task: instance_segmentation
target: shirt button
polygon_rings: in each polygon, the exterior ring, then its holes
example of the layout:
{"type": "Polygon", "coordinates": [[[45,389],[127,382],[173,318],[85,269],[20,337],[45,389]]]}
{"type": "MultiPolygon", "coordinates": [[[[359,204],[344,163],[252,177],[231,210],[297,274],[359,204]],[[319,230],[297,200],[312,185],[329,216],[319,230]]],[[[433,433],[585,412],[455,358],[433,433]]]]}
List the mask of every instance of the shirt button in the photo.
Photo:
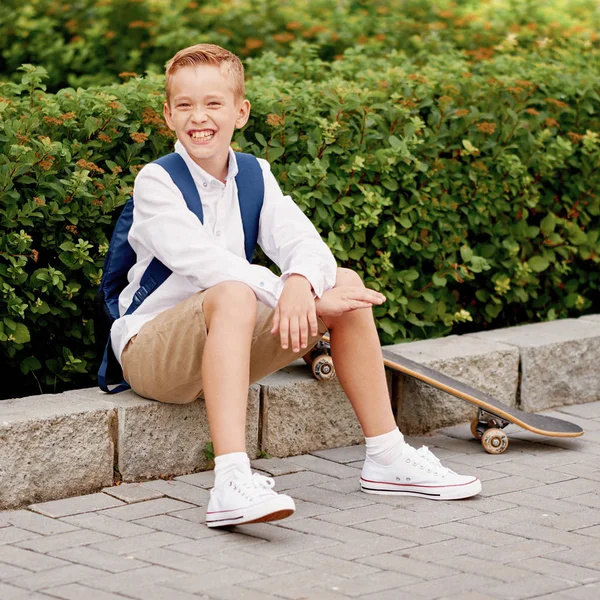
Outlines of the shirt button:
{"type": "Polygon", "coordinates": [[[202,183],[203,187],[207,188],[206,187],[208,186],[207,182],[204,182],[202,183]]]}
{"type": "Polygon", "coordinates": [[[221,231],[219,230],[217,231],[216,232],[216,236],[220,236],[221,235],[221,231]]]}
{"type": "Polygon", "coordinates": [[[261,281],[260,283],[259,281],[259,286],[261,287],[265,287],[263,286],[265,285],[263,281],[261,281]]]}

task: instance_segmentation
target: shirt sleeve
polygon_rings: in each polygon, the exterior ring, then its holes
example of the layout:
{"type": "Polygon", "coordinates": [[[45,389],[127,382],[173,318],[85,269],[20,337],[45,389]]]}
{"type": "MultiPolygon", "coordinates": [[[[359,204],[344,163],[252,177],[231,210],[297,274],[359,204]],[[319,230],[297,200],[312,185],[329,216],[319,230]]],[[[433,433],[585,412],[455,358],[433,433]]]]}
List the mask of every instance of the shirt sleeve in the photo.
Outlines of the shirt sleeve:
{"type": "Polygon", "coordinates": [[[263,172],[265,184],[265,196],[261,215],[258,241],[265,254],[278,265],[282,273],[281,281],[283,282],[292,274],[302,274],[311,284],[316,297],[321,297],[323,293],[335,285],[337,270],[335,258],[311,222],[295,203],[290,196],[284,195],[271,171],[268,161],[259,159],[263,172]]]}
{"type": "Polygon", "coordinates": [[[149,164],[140,171],[134,183],[134,202],[133,223],[129,236],[143,246],[173,272],[186,277],[200,289],[207,289],[225,281],[239,281],[251,287],[259,300],[274,308],[284,283],[275,274],[265,267],[251,264],[245,259],[215,244],[197,217],[188,209],[183,196],[161,165],[149,164]]]}

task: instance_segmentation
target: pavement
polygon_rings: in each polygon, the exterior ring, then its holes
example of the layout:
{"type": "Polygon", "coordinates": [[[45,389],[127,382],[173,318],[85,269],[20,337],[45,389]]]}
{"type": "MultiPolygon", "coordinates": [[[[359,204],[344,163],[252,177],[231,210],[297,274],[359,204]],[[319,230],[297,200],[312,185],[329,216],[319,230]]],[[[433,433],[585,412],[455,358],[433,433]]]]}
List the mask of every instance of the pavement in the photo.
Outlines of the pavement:
{"type": "Polygon", "coordinates": [[[547,412],[582,424],[587,434],[577,439],[543,438],[509,426],[509,448],[503,455],[487,455],[465,425],[440,430],[433,435],[408,439],[414,446],[428,445],[446,466],[465,474],[477,474],[483,482],[483,493],[469,500],[439,502],[418,498],[368,495],[360,492],[358,482],[364,446],[340,448],[284,459],[258,459],[253,466],[275,477],[277,491],[287,491],[297,501],[297,512],[290,518],[275,523],[248,525],[223,531],[208,529],[204,523],[212,472],[106,488],[100,493],[31,505],[23,510],[0,512],[0,599],[138,600],[338,600],[459,599],[463,600],[540,598],[556,600],[600,599],[600,401],[547,412]]]}

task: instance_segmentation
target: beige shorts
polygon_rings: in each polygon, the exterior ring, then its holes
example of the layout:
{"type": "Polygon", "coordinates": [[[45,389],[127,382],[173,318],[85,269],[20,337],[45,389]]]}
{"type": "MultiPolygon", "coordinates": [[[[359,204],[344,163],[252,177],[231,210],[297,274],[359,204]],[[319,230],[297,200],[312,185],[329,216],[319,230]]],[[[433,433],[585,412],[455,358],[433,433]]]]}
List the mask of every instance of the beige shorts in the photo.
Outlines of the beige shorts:
{"type": "MultiPolygon", "coordinates": [[[[137,335],[132,337],[125,347],[121,356],[124,377],[134,391],[141,396],[162,402],[180,404],[190,402],[202,396],[203,387],[201,373],[204,346],[207,338],[207,330],[202,309],[205,291],[195,294],[172,308],[164,311],[143,326],[137,335]]],[[[281,348],[279,335],[271,335],[273,310],[259,301],[257,319],[251,346],[250,373],[250,384],[255,382],[289,364],[302,355],[289,349],[285,350],[281,348]]],[[[309,337],[307,351],[315,345],[328,329],[319,318],[319,335],[309,337]]]]}

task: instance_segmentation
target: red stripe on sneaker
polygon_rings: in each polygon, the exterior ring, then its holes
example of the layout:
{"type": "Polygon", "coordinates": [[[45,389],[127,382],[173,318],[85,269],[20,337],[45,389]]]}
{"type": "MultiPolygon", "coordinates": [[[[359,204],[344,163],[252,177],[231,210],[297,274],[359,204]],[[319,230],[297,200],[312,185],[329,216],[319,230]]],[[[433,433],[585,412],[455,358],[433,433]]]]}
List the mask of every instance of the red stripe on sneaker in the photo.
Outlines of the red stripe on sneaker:
{"type": "Polygon", "coordinates": [[[461,484],[452,484],[444,486],[417,484],[402,483],[370,480],[360,477],[360,480],[369,483],[384,485],[388,485],[402,487],[409,487],[428,488],[435,489],[439,488],[460,487],[471,484],[477,481],[479,479],[475,477],[472,481],[461,484]]]}

